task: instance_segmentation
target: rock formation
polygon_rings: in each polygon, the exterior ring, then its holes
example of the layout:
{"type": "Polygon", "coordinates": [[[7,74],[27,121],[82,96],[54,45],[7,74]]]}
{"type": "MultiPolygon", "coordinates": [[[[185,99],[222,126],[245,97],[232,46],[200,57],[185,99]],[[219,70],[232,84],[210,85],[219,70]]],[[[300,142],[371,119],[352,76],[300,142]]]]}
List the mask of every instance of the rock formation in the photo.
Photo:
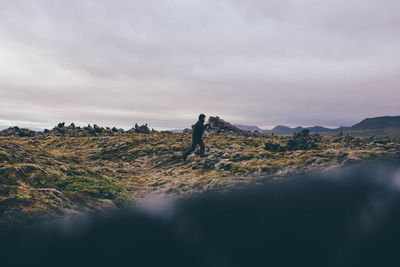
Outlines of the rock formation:
{"type": "Polygon", "coordinates": [[[60,136],[66,135],[71,136],[77,137],[84,136],[101,136],[120,135],[126,133],[143,133],[147,134],[152,132],[156,132],[154,129],[150,130],[146,124],[140,126],[137,124],[131,129],[127,131],[122,130],[124,129],[114,127],[112,128],[106,127],[106,128],[98,126],[97,124],[82,127],[76,126],[73,122],[67,127],[64,122],[57,124],[52,130],[46,129],[42,132],[38,132],[23,128],[16,127],[11,127],[4,130],[0,131],[0,136],[30,137],[47,135],[60,136]]]}
{"type": "Polygon", "coordinates": [[[24,137],[32,137],[36,135],[36,132],[29,129],[24,128],[20,128],[17,126],[13,127],[12,127],[2,130],[4,131],[0,131],[0,136],[7,136],[24,137]]]}
{"type": "Polygon", "coordinates": [[[303,130],[302,132],[298,133],[294,133],[292,137],[288,140],[285,146],[281,146],[279,143],[275,143],[269,140],[265,143],[265,149],[272,152],[282,152],[286,151],[305,150],[316,148],[319,147],[317,143],[321,142],[322,138],[319,134],[316,133],[310,134],[309,130],[303,130]]]}

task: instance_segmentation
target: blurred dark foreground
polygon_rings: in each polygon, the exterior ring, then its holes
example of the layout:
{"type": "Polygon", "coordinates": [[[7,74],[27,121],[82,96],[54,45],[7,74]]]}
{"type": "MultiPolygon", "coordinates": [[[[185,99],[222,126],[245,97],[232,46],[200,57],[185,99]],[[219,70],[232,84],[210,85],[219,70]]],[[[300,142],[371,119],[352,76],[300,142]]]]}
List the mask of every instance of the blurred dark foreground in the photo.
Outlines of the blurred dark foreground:
{"type": "Polygon", "coordinates": [[[279,182],[271,182],[264,185],[222,194],[204,195],[198,198],[182,200],[172,203],[162,200],[153,202],[144,208],[127,208],[112,214],[82,218],[67,218],[60,224],[39,224],[0,230],[0,266],[219,266],[336,266],[400,266],[400,163],[395,161],[366,164],[355,168],[300,177],[279,182]]]}

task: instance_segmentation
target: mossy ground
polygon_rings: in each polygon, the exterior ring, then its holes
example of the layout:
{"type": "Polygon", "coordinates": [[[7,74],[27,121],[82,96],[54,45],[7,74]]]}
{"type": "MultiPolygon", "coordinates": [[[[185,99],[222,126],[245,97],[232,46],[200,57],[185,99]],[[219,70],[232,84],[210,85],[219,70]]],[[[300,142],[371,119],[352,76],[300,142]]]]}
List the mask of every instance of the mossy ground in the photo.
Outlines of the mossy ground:
{"type": "Polygon", "coordinates": [[[112,203],[118,203],[129,200],[138,201],[150,193],[167,194],[172,197],[194,194],[209,190],[226,190],[241,183],[252,183],[260,180],[286,176],[293,173],[299,173],[323,169],[344,164],[352,164],[372,159],[388,157],[400,157],[400,139],[396,137],[384,142],[374,142],[366,137],[359,138],[324,136],[316,149],[279,152],[272,152],[265,150],[264,145],[267,140],[284,145],[290,136],[249,137],[221,134],[206,134],[205,139],[207,157],[202,158],[195,154],[190,155],[186,162],[182,162],[182,152],[191,145],[191,135],[178,133],[153,133],[151,134],[126,134],[117,136],[87,137],[53,136],[27,137],[0,137],[0,217],[29,213],[36,214],[61,213],[72,206],[99,203],[106,206],[112,203]]]}

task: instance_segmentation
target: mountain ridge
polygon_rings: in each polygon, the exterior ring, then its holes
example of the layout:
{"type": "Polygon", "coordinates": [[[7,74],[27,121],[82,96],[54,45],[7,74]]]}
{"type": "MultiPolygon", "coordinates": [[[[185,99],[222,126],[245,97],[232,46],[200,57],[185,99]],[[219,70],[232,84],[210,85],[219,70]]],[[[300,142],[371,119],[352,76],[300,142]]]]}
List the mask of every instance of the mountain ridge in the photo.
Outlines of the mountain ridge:
{"type": "Polygon", "coordinates": [[[351,128],[354,130],[367,130],[383,128],[400,128],[400,116],[383,116],[379,117],[367,118],[352,126],[351,128]]]}
{"type": "Polygon", "coordinates": [[[377,117],[369,118],[364,119],[357,123],[351,126],[343,126],[336,128],[330,128],[322,126],[317,126],[305,127],[299,126],[295,127],[291,127],[283,125],[278,125],[270,130],[262,129],[256,126],[250,126],[238,124],[235,124],[235,126],[241,129],[245,130],[252,131],[252,129],[257,130],[261,132],[268,133],[293,133],[300,132],[304,130],[308,130],[311,132],[324,132],[329,133],[349,131],[358,131],[377,130],[390,129],[388,128],[400,129],[400,116],[381,116],[377,117]]]}

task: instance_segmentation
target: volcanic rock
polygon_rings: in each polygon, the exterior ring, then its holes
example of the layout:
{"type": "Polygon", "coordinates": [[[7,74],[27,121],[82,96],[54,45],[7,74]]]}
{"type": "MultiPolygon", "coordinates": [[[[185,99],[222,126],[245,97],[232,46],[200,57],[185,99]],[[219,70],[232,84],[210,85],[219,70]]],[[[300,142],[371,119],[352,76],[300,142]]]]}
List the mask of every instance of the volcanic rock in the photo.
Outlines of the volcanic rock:
{"type": "Polygon", "coordinates": [[[315,148],[318,146],[316,143],[321,141],[321,137],[319,134],[315,134],[311,135],[310,134],[309,130],[303,130],[303,131],[299,133],[295,133],[292,138],[287,143],[285,147],[286,150],[305,150],[315,148]]]}
{"type": "Polygon", "coordinates": [[[213,133],[226,133],[239,135],[246,136],[257,136],[261,133],[255,132],[253,133],[249,131],[243,130],[235,126],[230,123],[225,121],[217,116],[216,117],[210,116],[209,119],[210,127],[209,131],[213,133]]]}
{"type": "Polygon", "coordinates": [[[6,136],[23,137],[31,137],[36,136],[36,132],[26,128],[20,128],[17,126],[13,127],[11,127],[6,129],[2,131],[0,131],[0,136],[6,136]]]}
{"type": "Polygon", "coordinates": [[[268,140],[269,141],[265,142],[265,149],[272,152],[281,152],[285,150],[279,143],[273,143],[272,141],[268,140]]]}

